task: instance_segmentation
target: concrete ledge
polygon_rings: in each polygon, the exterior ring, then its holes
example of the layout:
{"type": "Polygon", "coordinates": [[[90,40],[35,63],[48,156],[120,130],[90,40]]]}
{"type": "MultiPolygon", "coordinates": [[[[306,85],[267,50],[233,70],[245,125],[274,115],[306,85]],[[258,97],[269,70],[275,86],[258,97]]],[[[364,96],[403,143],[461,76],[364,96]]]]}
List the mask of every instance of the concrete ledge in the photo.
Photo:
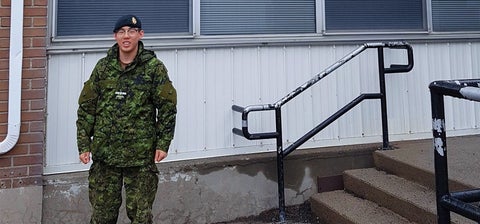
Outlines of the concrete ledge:
{"type": "MultiPolygon", "coordinates": [[[[276,165],[276,152],[263,153],[164,163],[158,165],[160,172],[159,188],[154,205],[154,220],[158,223],[215,223],[258,214],[269,209],[278,208],[278,197],[276,165]]],[[[373,167],[373,159],[372,154],[381,144],[373,144],[298,150],[287,157],[284,164],[286,205],[293,205],[302,204],[317,192],[316,181],[318,177],[339,176],[346,170],[358,168],[373,167]]],[[[88,223],[90,215],[90,206],[88,200],[88,193],[87,172],[45,176],[44,196],[43,223],[88,223]]],[[[123,204],[118,223],[128,223],[123,204]]]]}

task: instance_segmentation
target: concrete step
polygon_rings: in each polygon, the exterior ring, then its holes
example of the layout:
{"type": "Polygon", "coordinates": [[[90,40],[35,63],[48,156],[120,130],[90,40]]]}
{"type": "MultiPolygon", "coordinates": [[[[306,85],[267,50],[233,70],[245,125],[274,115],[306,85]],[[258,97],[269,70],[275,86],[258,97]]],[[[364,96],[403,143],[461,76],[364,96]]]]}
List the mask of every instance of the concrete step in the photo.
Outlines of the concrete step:
{"type": "MultiPolygon", "coordinates": [[[[372,168],[365,169],[349,170],[344,172],[344,179],[345,191],[350,192],[357,196],[376,203],[381,206],[387,208],[411,221],[418,223],[437,223],[435,191],[422,185],[394,175],[372,168]]],[[[452,223],[463,224],[477,223],[458,215],[452,213],[452,223]]]]}
{"type": "Polygon", "coordinates": [[[320,218],[321,223],[330,224],[388,224],[402,224],[413,223],[395,213],[370,201],[359,198],[347,193],[341,189],[336,191],[326,192],[313,195],[310,201],[312,211],[320,218]]]}
{"type": "MultiPolygon", "coordinates": [[[[435,189],[435,180],[433,154],[433,150],[427,150],[420,148],[412,148],[408,150],[397,149],[399,150],[378,151],[374,152],[373,155],[375,166],[379,169],[398,176],[418,183],[431,189],[435,189]]],[[[449,156],[449,160],[453,160],[449,164],[449,187],[451,191],[456,191],[475,188],[478,188],[478,178],[473,178],[472,173],[469,173],[468,170],[476,170],[480,168],[476,160],[468,159],[461,160],[464,156],[473,156],[466,152],[459,153],[451,152],[449,156]],[[458,164],[455,160],[459,160],[458,164]],[[467,169],[464,167],[470,167],[467,169]]]]}
{"type": "MultiPolygon", "coordinates": [[[[382,220],[372,214],[392,214],[405,218],[410,221],[423,224],[436,223],[436,207],[434,179],[433,143],[431,139],[395,142],[392,145],[395,150],[375,151],[373,157],[376,168],[353,170],[345,171],[343,177],[345,191],[327,192],[314,195],[311,199],[312,210],[325,224],[336,223],[374,223],[375,219],[382,220]],[[349,214],[357,208],[360,212],[349,214]],[[371,212],[380,209],[384,212],[371,212]],[[368,206],[369,210],[363,207],[368,206]]],[[[480,135],[454,137],[448,138],[448,166],[451,191],[480,188],[480,177],[477,171],[480,170],[480,152],[478,148],[480,141],[480,135]]],[[[452,223],[463,224],[477,223],[451,212],[452,223]]],[[[395,222],[384,222],[385,223],[402,223],[401,221],[395,222]]]]}
{"type": "MultiPolygon", "coordinates": [[[[414,181],[430,188],[434,188],[434,156],[432,139],[424,139],[426,140],[403,141],[392,143],[394,150],[378,150],[373,154],[376,167],[389,173],[397,175],[414,181]]],[[[480,188],[480,176],[477,171],[480,170],[480,151],[477,149],[480,144],[480,135],[470,135],[472,136],[449,137],[447,140],[448,162],[450,185],[450,191],[476,188],[480,188]]]]}

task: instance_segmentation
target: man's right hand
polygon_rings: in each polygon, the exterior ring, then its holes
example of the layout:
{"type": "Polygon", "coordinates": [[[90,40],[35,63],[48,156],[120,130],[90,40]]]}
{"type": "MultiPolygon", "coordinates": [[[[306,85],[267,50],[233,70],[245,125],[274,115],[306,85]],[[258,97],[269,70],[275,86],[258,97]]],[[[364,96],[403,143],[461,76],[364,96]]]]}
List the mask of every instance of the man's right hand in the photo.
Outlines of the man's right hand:
{"type": "Polygon", "coordinates": [[[83,152],[85,153],[81,153],[79,156],[80,161],[85,164],[89,163],[90,161],[90,152],[83,152]]]}

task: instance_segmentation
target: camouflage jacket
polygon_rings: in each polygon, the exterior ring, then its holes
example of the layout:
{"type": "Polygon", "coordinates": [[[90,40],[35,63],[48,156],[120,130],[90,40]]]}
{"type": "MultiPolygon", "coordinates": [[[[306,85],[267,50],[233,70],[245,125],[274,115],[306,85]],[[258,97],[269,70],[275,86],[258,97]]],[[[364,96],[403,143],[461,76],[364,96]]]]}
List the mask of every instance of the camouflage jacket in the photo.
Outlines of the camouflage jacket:
{"type": "Polygon", "coordinates": [[[168,77],[167,70],[161,61],[157,59],[153,51],[144,49],[143,43],[139,41],[139,51],[133,62],[123,70],[118,59],[118,45],[116,44],[108,50],[107,56],[99,60],[94,69],[89,80],[85,82],[78,101],[79,105],[77,113],[77,143],[80,154],[90,151],[94,160],[102,161],[110,165],[121,167],[142,166],[153,162],[156,148],[167,152],[174,133],[176,114],[176,91],[168,77]]]}

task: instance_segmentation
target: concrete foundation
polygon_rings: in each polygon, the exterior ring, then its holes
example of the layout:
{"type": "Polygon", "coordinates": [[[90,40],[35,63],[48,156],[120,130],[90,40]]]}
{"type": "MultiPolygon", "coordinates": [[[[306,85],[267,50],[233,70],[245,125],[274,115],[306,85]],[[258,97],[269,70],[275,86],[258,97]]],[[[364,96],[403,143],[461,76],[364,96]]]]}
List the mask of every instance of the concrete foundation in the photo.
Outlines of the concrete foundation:
{"type": "MultiPolygon", "coordinates": [[[[160,172],[159,187],[154,205],[154,217],[155,223],[213,223],[231,220],[241,217],[256,215],[263,211],[278,207],[278,196],[276,166],[276,153],[263,153],[259,154],[215,158],[187,161],[163,163],[158,165],[160,172]]],[[[379,145],[361,145],[351,146],[301,150],[289,155],[285,161],[285,183],[286,205],[294,205],[304,203],[312,195],[317,192],[316,182],[318,177],[338,176],[345,170],[356,168],[373,167],[372,151],[377,149],[379,145]]],[[[91,210],[88,199],[87,171],[78,173],[44,176],[42,223],[89,223],[91,210]]],[[[24,213],[26,207],[32,214],[40,212],[40,205],[35,207],[29,204],[34,203],[30,197],[20,197],[20,202],[26,206],[16,206],[17,212],[11,212],[12,215],[24,213]]],[[[7,193],[0,191],[2,207],[6,207],[2,195],[9,195],[11,201],[20,190],[8,190],[15,193],[7,193]]],[[[118,223],[129,223],[124,206],[122,206],[118,223]]],[[[36,199],[36,204],[41,204],[42,199],[36,199]]],[[[42,192],[38,192],[35,197],[41,197],[42,192]]],[[[39,223],[34,221],[24,223],[39,223]]],[[[41,216],[37,214],[36,219],[41,216]]]]}
{"type": "Polygon", "coordinates": [[[0,211],[1,215],[0,222],[2,224],[16,224],[20,223],[27,224],[40,224],[42,216],[42,186],[36,186],[32,187],[25,187],[10,189],[0,189],[0,211]]]}

